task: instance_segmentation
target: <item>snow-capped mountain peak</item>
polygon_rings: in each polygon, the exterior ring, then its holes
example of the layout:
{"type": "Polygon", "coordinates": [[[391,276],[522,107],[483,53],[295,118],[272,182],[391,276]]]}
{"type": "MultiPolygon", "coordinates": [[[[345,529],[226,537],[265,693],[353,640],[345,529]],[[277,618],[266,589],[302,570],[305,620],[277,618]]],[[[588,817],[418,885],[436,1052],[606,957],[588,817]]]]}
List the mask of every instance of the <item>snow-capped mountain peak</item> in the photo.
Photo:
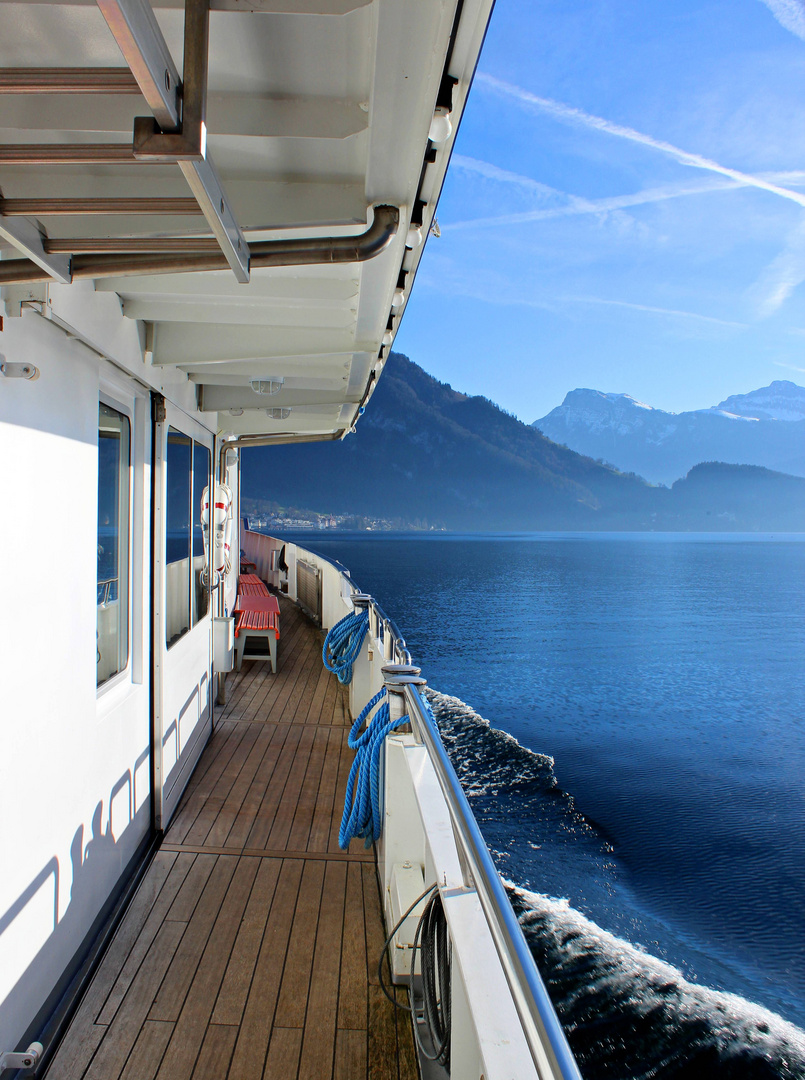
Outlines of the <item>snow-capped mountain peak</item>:
{"type": "Polygon", "coordinates": [[[734,395],[721,402],[714,408],[744,417],[749,417],[760,420],[773,420],[792,422],[805,419],[805,389],[788,380],[776,380],[766,387],[741,395],[734,395]]]}
{"type": "Polygon", "coordinates": [[[741,395],[733,395],[712,408],[674,413],[651,407],[625,393],[609,393],[588,389],[576,389],[567,394],[562,404],[533,425],[550,438],[592,458],[601,458],[626,471],[633,471],[654,482],[671,483],[703,460],[762,466],[797,475],[805,475],[805,389],[787,381],[775,381],[766,387],[741,395]]]}

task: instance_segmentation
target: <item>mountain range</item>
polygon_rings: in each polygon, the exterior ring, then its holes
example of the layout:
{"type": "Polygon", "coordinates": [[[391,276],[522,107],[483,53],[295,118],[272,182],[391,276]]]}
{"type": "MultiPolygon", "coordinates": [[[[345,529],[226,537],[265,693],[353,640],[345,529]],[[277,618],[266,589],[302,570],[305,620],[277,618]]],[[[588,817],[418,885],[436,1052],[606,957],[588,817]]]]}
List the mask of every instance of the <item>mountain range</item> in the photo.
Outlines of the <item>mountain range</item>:
{"type": "Polygon", "coordinates": [[[606,393],[588,389],[576,389],[567,394],[562,404],[532,425],[551,439],[582,454],[611,463],[619,469],[635,472],[654,483],[671,484],[698,463],[708,461],[756,465],[799,476],[805,476],[805,389],[789,381],[774,381],[768,386],[746,394],[731,396],[713,408],[674,414],[647,405],[626,394],[606,393]]]}
{"type": "Polygon", "coordinates": [[[354,515],[461,531],[640,529],[679,529],[805,531],[805,480],[757,468],[702,463],[670,489],[660,488],[555,443],[483,397],[465,395],[433,378],[402,354],[392,353],[369,405],[354,434],[339,441],[243,449],[241,493],[245,502],[302,506],[322,513],[354,515]]]}

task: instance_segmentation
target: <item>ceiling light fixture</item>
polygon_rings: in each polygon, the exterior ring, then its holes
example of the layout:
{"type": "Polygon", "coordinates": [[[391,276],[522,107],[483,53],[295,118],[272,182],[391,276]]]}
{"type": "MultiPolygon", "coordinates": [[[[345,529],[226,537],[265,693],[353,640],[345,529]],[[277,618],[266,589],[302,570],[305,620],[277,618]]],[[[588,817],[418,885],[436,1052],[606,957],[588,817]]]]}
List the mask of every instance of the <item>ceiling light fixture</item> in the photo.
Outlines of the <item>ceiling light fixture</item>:
{"type": "Polygon", "coordinates": [[[423,240],[422,229],[421,225],[416,225],[412,224],[408,230],[406,240],[406,246],[414,251],[421,246],[423,240]]]}
{"type": "Polygon", "coordinates": [[[434,112],[429,129],[429,140],[435,144],[440,144],[446,141],[452,133],[451,110],[444,106],[437,106],[434,112]]]}
{"type": "Polygon", "coordinates": [[[392,308],[396,309],[400,308],[403,304],[405,300],[405,295],[403,289],[397,289],[393,295],[392,304],[392,308]]]}
{"type": "Polygon", "coordinates": [[[273,420],[285,420],[291,415],[291,407],[274,407],[265,409],[266,416],[273,420]]]}
{"type": "Polygon", "coordinates": [[[387,329],[383,336],[382,341],[383,346],[389,346],[393,343],[394,336],[393,332],[387,329]]]}
{"type": "Polygon", "coordinates": [[[272,396],[279,392],[285,382],[283,377],[266,379],[254,379],[250,380],[250,386],[253,392],[257,394],[272,396]]]}

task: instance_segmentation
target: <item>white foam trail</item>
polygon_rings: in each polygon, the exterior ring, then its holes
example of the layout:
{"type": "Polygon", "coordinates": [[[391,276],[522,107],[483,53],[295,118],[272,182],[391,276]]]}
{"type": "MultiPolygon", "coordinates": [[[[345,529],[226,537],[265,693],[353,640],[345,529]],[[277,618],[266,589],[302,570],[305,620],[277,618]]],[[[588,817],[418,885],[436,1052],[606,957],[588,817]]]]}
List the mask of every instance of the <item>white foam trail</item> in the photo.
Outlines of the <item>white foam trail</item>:
{"type": "Polygon", "coordinates": [[[441,734],[449,751],[454,745],[460,752],[453,763],[465,790],[471,797],[493,793],[502,788],[510,792],[519,784],[537,781],[550,789],[555,786],[554,759],[550,756],[533,751],[519,743],[517,739],[505,731],[491,727],[489,721],[460,699],[428,688],[426,695],[440,726],[441,734]],[[451,730],[450,725],[456,725],[456,730],[451,730]]]}
{"type": "Polygon", "coordinates": [[[658,151],[672,157],[681,164],[719,174],[745,185],[770,192],[805,207],[805,195],[796,192],[747,173],[727,167],[696,153],[692,153],[623,125],[617,124],[563,103],[536,95],[484,73],[479,73],[476,77],[476,83],[486,87],[527,107],[549,115],[558,120],[584,126],[658,151]]]}
{"type": "Polygon", "coordinates": [[[802,40],[805,40],[805,6],[798,0],[760,0],[772,13],[775,19],[786,29],[802,40]]]}
{"type": "Polygon", "coordinates": [[[528,891],[506,882],[524,911],[519,920],[527,932],[531,921],[544,944],[546,934],[552,939],[550,953],[562,968],[572,969],[576,965],[588,974],[588,985],[578,990],[592,989],[603,1010],[619,1004],[640,1016],[668,1014],[669,1020],[678,1025],[688,1022],[704,1024],[719,1052],[726,1058],[745,1047],[780,1059],[798,1070],[805,1067],[805,1032],[773,1012],[738,995],[719,991],[687,981],[678,969],[603,929],[572,907],[567,900],[528,891]]]}

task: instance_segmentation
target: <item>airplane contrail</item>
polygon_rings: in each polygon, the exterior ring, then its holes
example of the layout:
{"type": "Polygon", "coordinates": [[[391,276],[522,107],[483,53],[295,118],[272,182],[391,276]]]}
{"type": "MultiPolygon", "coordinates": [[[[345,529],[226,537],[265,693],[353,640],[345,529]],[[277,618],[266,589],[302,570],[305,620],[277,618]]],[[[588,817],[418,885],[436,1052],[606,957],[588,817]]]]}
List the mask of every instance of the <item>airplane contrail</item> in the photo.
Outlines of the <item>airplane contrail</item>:
{"type": "Polygon", "coordinates": [[[747,329],[747,324],[725,320],[692,312],[675,309],[670,309],[611,299],[579,296],[565,298],[568,302],[621,307],[653,314],[690,319],[737,329],[747,329]]]}
{"type": "Polygon", "coordinates": [[[565,205],[519,212],[485,218],[473,219],[442,224],[442,232],[476,227],[481,228],[525,223],[586,214],[600,214],[699,194],[736,189],[745,185],[726,180],[721,182],[660,187],[620,196],[613,196],[596,200],[589,200],[574,196],[564,196],[571,200],[565,205]]]}
{"type": "MultiPolygon", "coordinates": [[[[535,109],[562,121],[578,124],[661,152],[688,166],[705,170],[727,177],[741,184],[770,192],[805,207],[805,195],[777,185],[758,177],[724,166],[701,155],[689,152],[664,141],[556,101],[535,95],[521,88],[505,82],[485,73],[479,73],[476,77],[476,82],[527,107],[535,109]]],[[[777,4],[783,0],[774,0],[777,4]]]]}

